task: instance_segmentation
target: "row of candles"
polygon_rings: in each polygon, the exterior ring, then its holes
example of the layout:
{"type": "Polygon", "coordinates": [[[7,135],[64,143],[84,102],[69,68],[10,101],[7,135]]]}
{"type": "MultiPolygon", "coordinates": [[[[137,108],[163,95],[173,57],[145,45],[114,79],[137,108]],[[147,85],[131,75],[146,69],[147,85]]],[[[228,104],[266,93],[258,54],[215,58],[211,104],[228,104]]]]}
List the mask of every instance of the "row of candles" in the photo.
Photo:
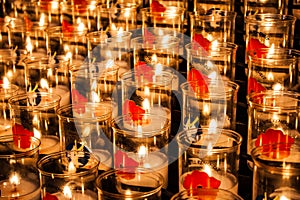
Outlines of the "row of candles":
{"type": "MultiPolygon", "coordinates": [[[[5,18],[3,27],[5,31],[1,33],[1,46],[12,48],[2,50],[3,72],[2,76],[4,96],[4,134],[14,135],[12,144],[4,144],[11,152],[38,149],[42,158],[34,160],[29,164],[37,163],[40,179],[31,174],[26,176],[40,181],[40,187],[27,192],[35,196],[24,196],[24,199],[76,199],[82,197],[92,199],[161,199],[161,188],[168,188],[168,165],[175,161],[170,158],[173,152],[178,162],[179,178],[178,182],[181,193],[174,197],[179,199],[188,196],[198,195],[203,197],[237,199],[238,177],[239,150],[242,138],[235,130],[237,94],[239,86],[234,83],[237,45],[234,45],[235,13],[226,7],[206,9],[204,13],[189,14],[190,21],[187,28],[184,18],[185,14],[183,7],[172,7],[164,2],[152,1],[149,9],[144,11],[140,20],[134,5],[131,10],[110,8],[104,13],[97,13],[96,20],[90,23],[90,16],[86,19],[87,10],[69,13],[65,11],[63,3],[53,1],[45,6],[42,1],[34,5],[34,19],[28,3],[15,13],[17,18],[5,18]],[[176,138],[176,142],[170,141],[172,98],[171,94],[178,92],[182,95],[181,110],[181,131],[176,138]],[[118,170],[100,174],[95,168],[104,171],[114,168],[118,170]],[[57,154],[53,153],[65,149],[74,151],[57,154]],[[7,92],[15,87],[19,88],[11,95],[7,92]],[[48,8],[53,4],[57,5],[58,11],[48,8]],[[30,144],[35,140],[32,136],[39,138],[38,144],[30,144]],[[190,32],[192,37],[186,38],[185,31],[190,32]],[[106,30],[110,31],[95,31],[91,28],[106,30]],[[141,26],[142,30],[132,30],[141,26]]],[[[247,16],[245,21],[246,49],[245,55],[248,66],[249,120],[248,153],[252,154],[255,165],[249,163],[250,168],[254,168],[253,199],[298,199],[297,182],[297,155],[298,119],[298,96],[281,90],[297,90],[298,78],[298,50],[292,49],[295,17],[279,14],[258,14],[247,16]],[[288,144],[274,144],[278,142],[288,144]]],[[[18,172],[4,173],[8,181],[1,182],[1,195],[22,198],[20,185],[27,185],[17,178],[18,172]]],[[[73,1],[71,7],[77,8],[83,5],[73,1]]],[[[90,7],[95,8],[94,1],[90,7]]]]}

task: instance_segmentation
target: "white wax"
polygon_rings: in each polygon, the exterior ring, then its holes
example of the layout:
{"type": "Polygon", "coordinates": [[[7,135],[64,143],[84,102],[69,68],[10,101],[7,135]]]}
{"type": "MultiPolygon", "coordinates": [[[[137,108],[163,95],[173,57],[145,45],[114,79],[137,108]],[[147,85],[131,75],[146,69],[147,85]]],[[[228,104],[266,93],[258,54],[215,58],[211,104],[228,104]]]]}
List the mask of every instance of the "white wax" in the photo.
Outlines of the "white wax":
{"type": "Polygon", "coordinates": [[[40,189],[39,185],[33,183],[27,180],[21,179],[19,185],[15,186],[12,185],[9,180],[5,180],[0,182],[0,191],[1,191],[0,195],[0,199],[4,198],[7,199],[30,200],[39,200],[40,198],[40,189]],[[16,187],[16,190],[13,189],[16,187]]]}
{"type": "MultiPolygon", "coordinates": [[[[216,171],[212,169],[211,170],[211,175],[208,176],[213,177],[220,181],[221,181],[221,186],[220,184],[219,189],[222,189],[230,191],[236,194],[237,194],[238,190],[238,182],[237,177],[236,177],[232,174],[228,173],[224,174],[220,174],[216,171]]],[[[179,187],[180,191],[184,190],[183,183],[184,180],[187,175],[193,173],[191,172],[187,172],[182,175],[181,175],[179,183],[179,187]]]]}
{"type": "Polygon", "coordinates": [[[168,184],[168,159],[166,155],[164,153],[156,151],[157,152],[151,152],[144,157],[146,158],[142,160],[144,161],[140,161],[139,156],[137,153],[130,152],[129,151],[128,156],[140,163],[141,165],[140,167],[146,168],[154,171],[159,173],[163,176],[164,180],[164,184],[163,187],[166,188],[168,184]]]}
{"type": "Polygon", "coordinates": [[[70,92],[69,88],[66,88],[68,87],[61,85],[56,86],[58,87],[52,88],[49,89],[51,93],[59,95],[61,97],[60,106],[62,106],[70,104],[70,92]]]}
{"type": "Polygon", "coordinates": [[[8,135],[12,135],[12,131],[11,122],[10,120],[2,119],[0,119],[0,136],[8,135]]]}
{"type": "Polygon", "coordinates": [[[78,190],[76,191],[72,190],[72,198],[69,198],[65,196],[62,192],[51,194],[54,195],[59,199],[57,200],[96,200],[97,198],[97,194],[94,192],[90,190],[78,190]]]}
{"type": "Polygon", "coordinates": [[[98,168],[100,170],[106,171],[112,168],[112,157],[110,152],[106,150],[96,149],[94,149],[92,150],[93,154],[94,154],[100,158],[100,164],[98,168]]]}
{"type": "Polygon", "coordinates": [[[43,135],[40,140],[41,140],[40,150],[40,154],[48,154],[60,151],[61,149],[60,145],[60,141],[58,137],[56,136],[45,136],[43,135]]]}
{"type": "MultiPolygon", "coordinates": [[[[157,106],[153,106],[152,108],[151,106],[149,113],[151,115],[145,115],[143,118],[144,121],[145,119],[145,123],[142,124],[141,127],[142,132],[147,132],[160,130],[166,126],[170,121],[171,116],[170,111],[169,109],[162,107],[157,106]],[[161,120],[165,119],[164,120],[164,121],[161,120]]],[[[124,127],[130,130],[139,131],[139,127],[134,123],[133,124],[125,123],[124,122],[124,127]]]]}

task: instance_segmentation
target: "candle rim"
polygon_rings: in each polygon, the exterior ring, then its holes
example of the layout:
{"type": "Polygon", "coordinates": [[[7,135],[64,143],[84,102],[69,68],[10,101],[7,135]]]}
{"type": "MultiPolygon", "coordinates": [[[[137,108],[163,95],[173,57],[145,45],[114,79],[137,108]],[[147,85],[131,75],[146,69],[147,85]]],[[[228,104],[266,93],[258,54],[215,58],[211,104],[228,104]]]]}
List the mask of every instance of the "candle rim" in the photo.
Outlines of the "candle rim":
{"type": "Polygon", "coordinates": [[[250,15],[246,16],[245,19],[245,23],[248,24],[253,24],[266,23],[270,23],[278,25],[278,23],[282,22],[285,23],[295,23],[296,19],[297,19],[295,16],[291,15],[280,14],[270,13],[259,13],[261,14],[250,15]],[[262,18],[267,18],[267,21],[259,21],[258,17],[259,18],[265,20],[262,18]],[[272,21],[269,20],[272,19],[272,21]],[[280,21],[281,20],[283,21],[280,21]]]}

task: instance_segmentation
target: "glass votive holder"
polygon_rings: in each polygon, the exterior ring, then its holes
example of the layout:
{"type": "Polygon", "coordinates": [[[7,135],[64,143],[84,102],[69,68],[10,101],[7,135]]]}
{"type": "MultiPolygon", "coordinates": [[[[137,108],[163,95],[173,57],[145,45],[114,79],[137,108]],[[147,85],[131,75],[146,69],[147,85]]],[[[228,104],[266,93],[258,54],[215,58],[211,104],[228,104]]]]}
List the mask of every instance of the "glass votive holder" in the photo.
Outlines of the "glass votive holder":
{"type": "Polygon", "coordinates": [[[130,70],[131,62],[132,59],[130,55],[131,48],[130,45],[130,41],[132,33],[127,31],[98,31],[92,32],[87,34],[88,46],[88,56],[90,61],[100,62],[106,60],[113,61],[119,67],[118,74],[119,76],[126,72],[130,70]]]}
{"type": "Polygon", "coordinates": [[[8,99],[13,96],[17,94],[19,90],[19,87],[15,85],[9,84],[0,84],[0,106],[1,104],[0,111],[0,136],[7,135],[12,135],[11,117],[10,113],[10,109],[8,103],[8,99]]]}
{"type": "Polygon", "coordinates": [[[208,81],[207,82],[195,81],[188,81],[182,84],[181,85],[182,94],[183,98],[182,113],[182,121],[184,129],[187,129],[203,127],[217,127],[226,128],[230,129],[235,130],[236,122],[237,94],[239,89],[239,85],[231,81],[223,81],[223,91],[218,91],[219,85],[214,83],[214,81],[208,81]]]}
{"type": "Polygon", "coordinates": [[[76,25],[69,24],[68,22],[63,21],[62,26],[52,26],[47,29],[48,38],[47,43],[47,51],[51,53],[52,57],[54,55],[58,56],[63,57],[63,60],[68,61],[72,64],[82,63],[86,57],[88,52],[87,49],[87,45],[86,34],[88,30],[85,26],[81,26],[80,24],[76,25]]]}
{"type": "Polygon", "coordinates": [[[234,42],[235,38],[235,19],[237,14],[235,12],[231,11],[216,10],[212,10],[204,13],[190,13],[189,18],[190,16],[190,28],[191,36],[192,40],[198,42],[206,51],[213,41],[223,42],[234,42]]]}
{"type": "Polygon", "coordinates": [[[252,92],[258,92],[266,90],[297,90],[298,81],[298,72],[300,64],[299,60],[300,56],[300,51],[294,49],[272,48],[265,48],[256,50],[250,51],[249,50],[248,70],[248,94],[252,92]]]}
{"type": "Polygon", "coordinates": [[[170,119],[171,115],[171,102],[172,80],[172,74],[168,72],[161,72],[156,75],[154,70],[146,70],[142,68],[143,66],[139,70],[131,71],[126,73],[121,77],[122,97],[122,105],[118,105],[123,114],[127,115],[128,114],[132,115],[132,119],[136,121],[135,113],[137,112],[143,114],[153,114],[165,117],[170,119]]]}
{"type": "Polygon", "coordinates": [[[184,21],[185,12],[185,8],[179,7],[169,6],[165,6],[159,3],[160,5],[153,6],[141,9],[141,10],[142,29],[151,28],[163,30],[169,30],[173,32],[173,35],[177,35],[179,33],[184,33],[184,27],[185,19],[184,21]]]}
{"type": "Polygon", "coordinates": [[[134,169],[138,168],[138,167],[150,169],[161,174],[164,180],[164,188],[166,188],[168,184],[168,159],[167,155],[168,149],[168,141],[171,127],[170,120],[167,116],[156,114],[142,114],[136,113],[133,115],[121,115],[114,118],[112,123],[114,152],[114,168],[119,169],[130,167],[134,169]]]}
{"type": "Polygon", "coordinates": [[[59,120],[59,128],[60,134],[63,139],[63,149],[71,150],[75,148],[86,147],[96,155],[100,157],[101,162],[99,166],[99,170],[106,170],[112,168],[112,146],[111,125],[112,105],[110,102],[90,103],[80,102],[76,104],[72,104],[60,107],[57,111],[57,113],[59,120]]]}
{"type": "Polygon", "coordinates": [[[120,2],[109,6],[104,4],[99,6],[98,8],[99,12],[99,17],[98,21],[99,25],[99,30],[114,31],[119,30],[128,31],[133,30],[137,28],[137,6],[139,6],[135,3],[125,2],[120,2]]]}
{"type": "Polygon", "coordinates": [[[75,151],[62,151],[57,153],[53,153],[46,156],[39,160],[38,159],[37,165],[40,175],[40,179],[42,195],[42,199],[86,199],[88,200],[97,199],[97,191],[94,183],[98,174],[98,166],[100,162],[96,156],[91,153],[83,151],[73,150],[75,151]]]}
{"type": "Polygon", "coordinates": [[[237,194],[238,190],[238,178],[239,162],[240,146],[243,138],[238,133],[228,129],[206,128],[201,128],[199,129],[195,128],[180,132],[176,137],[179,147],[179,158],[178,162],[179,176],[179,191],[183,191],[185,189],[196,189],[199,187],[213,189],[222,189],[230,191],[237,194]]]}
{"type": "Polygon", "coordinates": [[[236,53],[239,46],[235,44],[230,42],[219,42],[215,41],[209,45],[206,49],[198,43],[194,42],[187,44],[185,47],[187,55],[187,72],[189,77],[191,70],[200,65],[204,67],[213,64],[222,78],[225,80],[229,80],[234,81],[235,79],[236,63],[236,53]]]}
{"type": "Polygon", "coordinates": [[[231,192],[227,190],[219,189],[198,188],[197,188],[193,189],[189,189],[179,192],[173,196],[172,196],[171,200],[189,200],[200,199],[204,199],[225,200],[243,200],[242,197],[238,196],[238,195],[231,192]]]}
{"type": "Polygon", "coordinates": [[[300,148],[299,143],[278,143],[274,140],[275,141],[262,146],[254,148],[251,153],[252,158],[254,162],[253,177],[252,195],[253,199],[279,199],[294,200],[299,199],[300,195],[299,184],[300,169],[299,168],[299,159],[300,148]]]}
{"type": "Polygon", "coordinates": [[[104,200],[125,200],[129,199],[134,200],[162,200],[162,191],[163,180],[162,176],[154,171],[141,168],[133,169],[127,168],[125,169],[117,170],[113,170],[106,172],[97,177],[96,183],[98,192],[98,198],[104,200]]]}
{"type": "Polygon", "coordinates": [[[47,55],[47,50],[46,46],[47,38],[46,30],[48,26],[47,22],[45,21],[31,21],[28,19],[26,20],[14,19],[9,22],[8,28],[9,26],[9,45],[11,49],[15,49],[22,53],[22,57],[32,56],[32,55],[36,56],[43,57],[47,55]]]}
{"type": "Polygon", "coordinates": [[[274,0],[262,0],[256,1],[250,0],[246,0],[244,1],[243,10],[244,16],[252,15],[257,14],[269,13],[276,14],[287,14],[287,6],[288,6],[286,1],[274,0]]]}
{"type": "Polygon", "coordinates": [[[13,95],[8,101],[10,107],[12,123],[12,129],[13,135],[18,135],[35,136],[41,140],[41,144],[39,150],[41,154],[48,154],[54,152],[60,151],[62,149],[61,145],[62,139],[59,133],[58,116],[57,118],[56,111],[59,106],[61,97],[59,95],[43,92],[28,92],[28,93],[13,95]]]}
{"type": "Polygon", "coordinates": [[[89,0],[85,0],[87,1],[65,1],[61,2],[60,7],[60,14],[61,18],[60,20],[64,23],[62,24],[66,23],[75,27],[77,26],[81,28],[86,28],[89,32],[98,30],[97,25],[98,12],[97,9],[97,1],[89,0]]]}
{"type": "Polygon", "coordinates": [[[53,57],[49,56],[47,57],[29,57],[24,60],[25,65],[26,85],[26,90],[30,92],[34,90],[42,92],[47,92],[59,95],[61,97],[60,106],[69,104],[71,99],[70,84],[69,64],[67,61],[65,62],[56,63],[53,57]]]}
{"type": "Polygon", "coordinates": [[[249,156],[253,148],[267,144],[280,143],[292,143],[296,142],[298,136],[300,131],[299,123],[299,119],[300,101],[299,100],[300,94],[292,92],[280,91],[268,91],[248,94],[248,132],[247,151],[249,156]]]}
{"type": "Polygon", "coordinates": [[[26,199],[39,200],[41,196],[39,177],[38,171],[36,167],[36,163],[38,159],[40,142],[37,138],[28,136],[25,143],[23,137],[15,135],[13,136],[0,136],[0,143],[1,147],[0,152],[0,164],[1,168],[0,177],[0,187],[1,191],[0,198],[3,199],[26,199]]]}
{"type": "MultiPolygon", "coordinates": [[[[60,7],[62,3],[62,1],[58,0],[49,0],[45,1],[35,1],[34,6],[35,4],[35,11],[34,9],[35,16],[37,20],[43,18],[44,16],[47,20],[49,25],[59,25],[61,21],[60,18],[61,18],[60,7]]],[[[31,2],[30,4],[32,5],[33,3],[31,2]]]]}
{"type": "Polygon", "coordinates": [[[72,103],[90,102],[111,101],[113,98],[113,93],[115,89],[118,79],[118,67],[112,60],[108,60],[103,62],[86,63],[79,65],[75,65],[71,66],[70,72],[71,76],[71,83],[72,103]]]}
{"type": "MultiPolygon", "coordinates": [[[[131,40],[131,45],[133,49],[133,62],[135,70],[141,70],[138,68],[146,68],[154,70],[158,69],[159,71],[163,70],[163,67],[170,67],[175,70],[179,70],[179,62],[180,44],[179,46],[180,40],[176,37],[171,35],[167,35],[147,37],[145,34],[143,37],[136,37],[131,40]]],[[[150,30],[144,30],[149,31],[150,30]]]]}
{"type": "Polygon", "coordinates": [[[262,14],[250,15],[245,18],[246,30],[245,28],[246,35],[245,39],[246,45],[246,62],[249,51],[253,50],[257,50],[262,48],[266,48],[270,47],[275,48],[293,48],[294,38],[294,30],[296,18],[295,16],[290,15],[272,14],[268,13],[266,14],[262,14]]]}

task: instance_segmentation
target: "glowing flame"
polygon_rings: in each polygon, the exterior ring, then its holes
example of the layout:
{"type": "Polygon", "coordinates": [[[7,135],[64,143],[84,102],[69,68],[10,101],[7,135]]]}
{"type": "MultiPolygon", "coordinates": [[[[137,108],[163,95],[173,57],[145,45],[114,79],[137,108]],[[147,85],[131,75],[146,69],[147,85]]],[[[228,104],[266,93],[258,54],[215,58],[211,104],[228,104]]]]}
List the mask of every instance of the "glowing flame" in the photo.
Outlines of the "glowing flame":
{"type": "Polygon", "coordinates": [[[41,88],[45,89],[49,89],[48,81],[46,79],[42,78],[41,77],[40,84],[41,88]]]}
{"type": "Polygon", "coordinates": [[[145,96],[149,96],[150,94],[150,90],[148,86],[145,86],[144,91],[145,96]]]}
{"type": "Polygon", "coordinates": [[[143,108],[147,114],[148,112],[149,114],[150,108],[150,103],[148,98],[145,98],[143,102],[142,103],[143,108]]]}
{"type": "Polygon", "coordinates": [[[157,55],[155,54],[153,54],[151,58],[152,62],[153,63],[157,63],[157,55]]]}
{"type": "Polygon", "coordinates": [[[212,174],[211,173],[211,167],[209,165],[205,164],[204,167],[204,172],[207,173],[207,174],[210,178],[212,174]]]}
{"type": "Polygon", "coordinates": [[[210,103],[204,103],[203,106],[203,112],[202,110],[203,114],[203,115],[208,116],[210,113],[210,103]]]}
{"type": "Polygon", "coordinates": [[[80,18],[77,18],[77,22],[78,26],[77,28],[78,32],[83,32],[85,30],[85,26],[83,22],[82,22],[80,18]]]}
{"type": "Polygon", "coordinates": [[[75,173],[76,172],[76,168],[73,162],[71,161],[68,166],[68,172],[71,173],[75,173]]]}
{"type": "Polygon", "coordinates": [[[111,30],[116,31],[117,29],[116,25],[113,23],[112,22],[111,29],[111,30]]]}
{"type": "Polygon", "coordinates": [[[9,179],[9,182],[13,185],[19,185],[20,183],[20,177],[19,176],[15,171],[14,174],[11,175],[9,179]]]}
{"type": "Polygon", "coordinates": [[[267,80],[272,81],[274,80],[274,77],[272,72],[269,72],[267,75],[267,80]]]}
{"type": "Polygon", "coordinates": [[[64,196],[68,199],[71,199],[72,197],[72,192],[70,187],[68,186],[64,186],[63,191],[64,196]]]}
{"type": "Polygon", "coordinates": [[[220,43],[216,40],[215,40],[213,41],[212,41],[211,45],[211,49],[214,51],[216,51],[219,44],[220,43]]]}
{"type": "Polygon", "coordinates": [[[267,58],[271,58],[273,56],[275,52],[275,48],[274,44],[272,44],[268,51],[267,56],[267,58]]]}
{"type": "Polygon", "coordinates": [[[39,26],[41,26],[41,27],[45,25],[45,14],[43,13],[41,13],[41,16],[39,22],[39,26]]]}
{"type": "Polygon", "coordinates": [[[285,196],[284,195],[280,196],[280,199],[278,200],[288,200],[290,199],[285,196]]]}
{"type": "Polygon", "coordinates": [[[59,2],[55,1],[51,1],[50,4],[51,2],[51,10],[57,10],[59,7],[59,2]]]}
{"type": "Polygon", "coordinates": [[[33,45],[31,44],[31,40],[29,36],[27,36],[26,39],[26,48],[27,52],[29,52],[31,56],[33,49],[33,45]]]}
{"type": "Polygon", "coordinates": [[[35,128],[33,128],[34,137],[39,138],[37,139],[41,139],[41,132],[35,128]]]}
{"type": "Polygon", "coordinates": [[[273,85],[273,90],[275,91],[279,91],[283,89],[282,85],[279,83],[277,83],[273,85]]]}
{"type": "Polygon", "coordinates": [[[139,147],[138,153],[138,157],[141,159],[145,158],[148,152],[148,150],[146,146],[142,145],[139,147]]]}
{"type": "Polygon", "coordinates": [[[10,84],[9,79],[6,77],[4,77],[3,80],[3,87],[4,89],[8,89],[10,84]]]}

